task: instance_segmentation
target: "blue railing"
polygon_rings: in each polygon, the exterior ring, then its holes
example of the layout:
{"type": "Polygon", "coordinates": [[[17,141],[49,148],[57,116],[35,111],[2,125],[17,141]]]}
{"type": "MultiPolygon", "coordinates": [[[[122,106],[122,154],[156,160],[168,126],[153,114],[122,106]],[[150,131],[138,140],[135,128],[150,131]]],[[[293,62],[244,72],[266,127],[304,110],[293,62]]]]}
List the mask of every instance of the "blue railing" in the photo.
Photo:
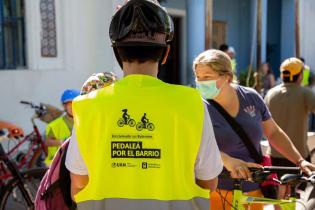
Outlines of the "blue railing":
{"type": "Polygon", "coordinates": [[[26,65],[25,40],[25,29],[24,6],[24,0],[0,0],[0,69],[13,69],[24,68],[26,65]],[[17,11],[21,11],[21,14],[17,14],[17,11]]]}

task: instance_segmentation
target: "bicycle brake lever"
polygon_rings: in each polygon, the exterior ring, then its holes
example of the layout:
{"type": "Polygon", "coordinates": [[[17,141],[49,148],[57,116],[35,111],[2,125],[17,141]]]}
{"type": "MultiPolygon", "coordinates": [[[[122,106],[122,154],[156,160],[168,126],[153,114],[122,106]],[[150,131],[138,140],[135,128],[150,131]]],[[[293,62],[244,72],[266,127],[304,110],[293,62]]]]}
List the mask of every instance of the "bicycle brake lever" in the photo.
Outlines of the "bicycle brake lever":
{"type": "Polygon", "coordinates": [[[259,183],[265,181],[267,178],[271,173],[268,171],[258,170],[252,173],[252,177],[254,181],[254,182],[258,182],[259,183]]]}

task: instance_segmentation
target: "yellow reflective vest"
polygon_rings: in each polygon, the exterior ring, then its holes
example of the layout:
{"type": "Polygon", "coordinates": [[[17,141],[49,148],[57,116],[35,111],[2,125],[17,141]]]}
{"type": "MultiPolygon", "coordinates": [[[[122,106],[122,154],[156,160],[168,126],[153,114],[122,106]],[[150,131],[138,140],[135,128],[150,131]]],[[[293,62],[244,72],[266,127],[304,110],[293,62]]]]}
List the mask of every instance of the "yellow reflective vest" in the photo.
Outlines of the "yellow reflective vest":
{"type": "MultiPolygon", "coordinates": [[[[71,131],[68,126],[64,120],[64,116],[62,115],[53,121],[48,124],[46,128],[46,136],[48,136],[50,132],[52,132],[54,136],[55,139],[60,140],[65,140],[71,136],[71,131]]],[[[54,156],[58,149],[58,147],[48,147],[48,152],[45,162],[48,165],[50,165],[52,161],[54,156]]]]}
{"type": "Polygon", "coordinates": [[[304,68],[303,73],[302,86],[308,86],[309,84],[310,71],[310,67],[306,65],[305,66],[305,70],[304,68]]]}
{"type": "Polygon", "coordinates": [[[73,106],[76,135],[80,152],[87,167],[89,175],[89,184],[75,196],[77,202],[104,200],[109,199],[126,199],[138,202],[142,200],[173,201],[188,201],[194,198],[209,199],[209,191],[202,189],[195,184],[194,166],[198,151],[202,134],[204,115],[204,108],[202,100],[198,92],[191,88],[167,84],[151,76],[139,75],[130,75],[112,85],[78,98],[73,102],[73,106]]]}

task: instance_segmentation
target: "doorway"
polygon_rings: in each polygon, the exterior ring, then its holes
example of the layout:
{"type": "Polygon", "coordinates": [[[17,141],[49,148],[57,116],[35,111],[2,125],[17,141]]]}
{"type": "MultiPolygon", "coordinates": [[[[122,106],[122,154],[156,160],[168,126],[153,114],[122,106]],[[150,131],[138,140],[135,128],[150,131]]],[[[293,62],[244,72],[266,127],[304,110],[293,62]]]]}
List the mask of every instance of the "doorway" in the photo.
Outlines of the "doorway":
{"type": "Polygon", "coordinates": [[[182,69],[181,62],[181,54],[182,48],[181,44],[182,28],[182,23],[183,19],[180,17],[176,17],[172,17],[174,24],[174,36],[173,40],[170,45],[171,49],[166,64],[162,65],[160,65],[159,69],[158,78],[167,83],[174,84],[181,84],[181,67],[182,69]]]}

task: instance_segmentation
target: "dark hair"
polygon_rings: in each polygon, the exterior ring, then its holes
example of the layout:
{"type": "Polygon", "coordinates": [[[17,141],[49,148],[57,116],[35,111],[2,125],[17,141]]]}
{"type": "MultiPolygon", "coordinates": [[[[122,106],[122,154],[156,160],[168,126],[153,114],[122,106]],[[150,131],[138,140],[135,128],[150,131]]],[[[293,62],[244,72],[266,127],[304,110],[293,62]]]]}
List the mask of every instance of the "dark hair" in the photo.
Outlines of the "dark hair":
{"type": "Polygon", "coordinates": [[[130,62],[134,62],[143,63],[147,61],[150,61],[159,62],[162,58],[166,49],[166,47],[154,46],[122,46],[116,48],[118,53],[118,55],[121,61],[130,62]]]}
{"type": "Polygon", "coordinates": [[[305,63],[305,59],[302,57],[298,58],[304,63],[305,63]]]}
{"type": "Polygon", "coordinates": [[[291,82],[290,77],[291,76],[284,76],[285,75],[290,75],[290,72],[286,70],[282,72],[283,76],[281,76],[284,78],[282,78],[284,83],[295,83],[298,79],[300,75],[301,75],[303,71],[300,72],[300,73],[293,76],[293,80],[291,82]]]}
{"type": "Polygon", "coordinates": [[[228,50],[229,46],[226,44],[221,44],[219,48],[220,51],[226,52],[228,50]]]}

